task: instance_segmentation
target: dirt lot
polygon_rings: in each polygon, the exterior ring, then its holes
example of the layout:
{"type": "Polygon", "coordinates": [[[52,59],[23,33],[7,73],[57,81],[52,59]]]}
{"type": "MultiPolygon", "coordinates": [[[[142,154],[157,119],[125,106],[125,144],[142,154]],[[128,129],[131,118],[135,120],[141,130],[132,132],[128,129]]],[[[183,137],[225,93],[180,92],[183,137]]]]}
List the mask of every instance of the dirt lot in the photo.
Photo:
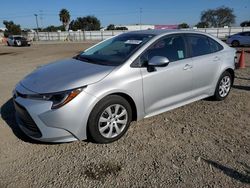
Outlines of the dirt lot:
{"type": "Polygon", "coordinates": [[[247,54],[247,69],[236,70],[236,77],[235,84],[228,98],[222,102],[216,102],[208,100],[203,100],[154,117],[133,123],[125,136],[117,142],[106,145],[100,145],[82,141],[63,144],[47,144],[34,142],[21,133],[14,119],[14,110],[10,99],[12,90],[17,82],[36,67],[54,60],[72,56],[91,44],[79,44],[36,45],[20,48],[0,46],[0,105],[1,109],[0,128],[0,187],[17,187],[21,188],[34,187],[143,187],[250,187],[250,53],[247,54]]]}

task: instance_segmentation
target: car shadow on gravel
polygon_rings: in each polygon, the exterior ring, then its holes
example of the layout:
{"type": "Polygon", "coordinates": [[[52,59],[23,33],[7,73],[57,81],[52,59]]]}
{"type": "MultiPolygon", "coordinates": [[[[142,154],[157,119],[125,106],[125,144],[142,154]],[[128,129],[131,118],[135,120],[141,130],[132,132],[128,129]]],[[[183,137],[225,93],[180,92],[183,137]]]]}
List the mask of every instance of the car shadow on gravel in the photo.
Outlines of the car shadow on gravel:
{"type": "Polygon", "coordinates": [[[250,91],[250,86],[246,86],[236,85],[231,86],[236,89],[243,90],[250,91]]]}
{"type": "Polygon", "coordinates": [[[16,121],[15,116],[15,110],[12,97],[6,103],[1,106],[1,114],[0,112],[1,117],[12,130],[16,137],[22,140],[22,141],[37,144],[48,144],[50,143],[45,143],[34,140],[25,135],[19,127],[16,121]]]}
{"type": "MultiPolygon", "coordinates": [[[[250,175],[249,175],[243,174],[231,168],[230,168],[218,163],[219,162],[213,162],[215,161],[203,159],[206,163],[220,170],[226,175],[236,180],[242,182],[240,183],[250,184],[250,175]]],[[[250,169],[249,166],[241,164],[246,168],[249,168],[245,172],[248,174],[248,173],[250,170],[250,169]]]]}

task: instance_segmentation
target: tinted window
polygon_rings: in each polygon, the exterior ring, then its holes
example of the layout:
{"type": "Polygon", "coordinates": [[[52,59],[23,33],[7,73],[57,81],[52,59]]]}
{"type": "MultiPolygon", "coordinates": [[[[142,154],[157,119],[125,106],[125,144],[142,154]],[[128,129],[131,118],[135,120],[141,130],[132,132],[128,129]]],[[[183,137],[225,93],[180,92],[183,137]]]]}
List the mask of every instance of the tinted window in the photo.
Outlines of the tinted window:
{"type": "Polygon", "coordinates": [[[27,40],[23,37],[14,37],[15,40],[27,40]]]}
{"type": "Polygon", "coordinates": [[[243,32],[239,34],[242,36],[250,36],[250,32],[243,32]]]}
{"type": "Polygon", "coordinates": [[[187,40],[191,48],[191,55],[192,57],[197,56],[199,56],[211,53],[212,52],[210,48],[210,44],[207,37],[203,35],[195,35],[191,34],[193,35],[187,35],[187,40]]]}
{"type": "Polygon", "coordinates": [[[146,51],[142,57],[141,61],[144,62],[150,60],[152,57],[157,56],[163,56],[169,59],[170,62],[177,61],[186,58],[186,52],[185,43],[183,37],[178,35],[175,35],[166,37],[165,38],[158,41],[146,51]]]}
{"type": "Polygon", "coordinates": [[[217,52],[223,49],[223,46],[219,44],[219,43],[214,40],[210,38],[208,38],[211,50],[212,53],[217,52]]]}

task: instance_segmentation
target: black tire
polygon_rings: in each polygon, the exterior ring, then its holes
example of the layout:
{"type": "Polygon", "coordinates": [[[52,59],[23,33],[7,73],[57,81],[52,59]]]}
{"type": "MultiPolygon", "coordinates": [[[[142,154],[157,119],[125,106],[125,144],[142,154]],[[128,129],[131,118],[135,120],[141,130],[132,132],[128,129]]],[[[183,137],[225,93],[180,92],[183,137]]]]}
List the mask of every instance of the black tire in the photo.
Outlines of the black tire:
{"type": "Polygon", "coordinates": [[[10,46],[9,42],[7,42],[7,45],[10,46]]]}
{"type": "MultiPolygon", "coordinates": [[[[88,122],[87,129],[88,127],[88,139],[94,142],[99,143],[110,143],[115,141],[122,137],[126,132],[132,120],[132,110],[130,105],[128,101],[122,97],[117,95],[109,95],[98,102],[93,109],[89,117],[88,122]],[[99,120],[103,113],[104,113],[105,109],[111,106],[117,104],[121,105],[126,111],[127,113],[127,122],[122,131],[116,136],[112,138],[107,138],[102,135],[99,129],[99,120]]],[[[115,130],[113,127],[111,132],[115,130]]]]}
{"type": "Polygon", "coordinates": [[[217,83],[216,89],[213,97],[214,100],[221,101],[225,99],[229,94],[232,86],[233,80],[232,81],[232,76],[229,72],[225,71],[220,77],[217,83]],[[223,79],[227,77],[229,77],[230,81],[230,83],[229,90],[225,96],[222,96],[220,93],[220,86],[223,79]]]}
{"type": "Polygon", "coordinates": [[[233,40],[231,44],[233,47],[237,47],[241,45],[240,44],[239,41],[235,40],[233,40]]]}

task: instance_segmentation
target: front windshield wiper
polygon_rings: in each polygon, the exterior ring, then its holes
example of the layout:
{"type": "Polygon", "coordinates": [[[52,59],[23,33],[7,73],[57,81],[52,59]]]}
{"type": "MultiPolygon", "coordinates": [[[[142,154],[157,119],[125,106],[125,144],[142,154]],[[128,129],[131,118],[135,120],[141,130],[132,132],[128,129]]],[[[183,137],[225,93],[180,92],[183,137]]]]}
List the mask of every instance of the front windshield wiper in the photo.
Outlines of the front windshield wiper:
{"type": "Polygon", "coordinates": [[[72,58],[75,59],[86,62],[95,64],[104,65],[108,65],[100,61],[98,61],[95,59],[89,58],[85,56],[79,55],[76,56],[72,58]]]}
{"type": "Polygon", "coordinates": [[[89,58],[81,56],[82,55],[76,55],[78,56],[74,56],[73,58],[81,61],[92,62],[93,62],[93,60],[89,58]]]}

